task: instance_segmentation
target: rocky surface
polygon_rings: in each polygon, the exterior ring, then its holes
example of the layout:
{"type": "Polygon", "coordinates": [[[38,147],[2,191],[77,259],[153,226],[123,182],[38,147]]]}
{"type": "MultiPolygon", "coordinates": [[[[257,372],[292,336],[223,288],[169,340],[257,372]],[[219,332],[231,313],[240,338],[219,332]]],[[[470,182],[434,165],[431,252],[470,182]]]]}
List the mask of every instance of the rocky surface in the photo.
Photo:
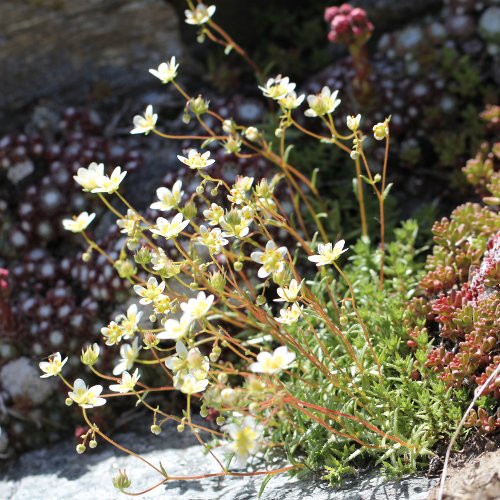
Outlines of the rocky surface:
{"type": "Polygon", "coordinates": [[[154,66],[167,55],[181,55],[181,46],[178,33],[178,19],[173,7],[162,0],[44,0],[3,0],[0,5],[0,123],[9,110],[28,105],[40,98],[59,95],[74,104],[86,96],[100,94],[107,95],[138,87],[146,81],[151,81],[147,69],[154,66]]]}
{"type": "MultiPolygon", "coordinates": [[[[500,450],[483,453],[463,465],[452,467],[449,470],[445,484],[444,493],[444,499],[451,500],[494,500],[500,498],[500,450]]],[[[431,492],[428,500],[436,500],[438,496],[439,483],[431,492]]]]}
{"type": "MultiPolygon", "coordinates": [[[[159,480],[157,473],[133,457],[128,456],[101,442],[96,449],[87,451],[82,455],[76,455],[74,443],[66,442],[57,446],[27,453],[0,475],[0,498],[7,500],[30,500],[39,498],[85,500],[91,496],[100,500],[110,500],[126,498],[113,487],[111,479],[119,469],[126,469],[132,483],[130,490],[136,492],[147,488],[159,480]]],[[[384,482],[380,475],[372,474],[349,481],[342,490],[335,490],[318,478],[301,480],[285,475],[276,476],[266,485],[262,499],[311,500],[343,499],[354,500],[406,498],[413,500],[424,500],[435,481],[423,477],[384,482]]],[[[172,426],[168,427],[158,436],[129,433],[115,437],[116,441],[131,448],[157,466],[160,461],[170,475],[200,474],[217,471],[217,465],[209,456],[205,456],[193,437],[187,432],[179,435],[172,426]]],[[[163,498],[193,500],[248,500],[257,498],[263,479],[259,477],[232,478],[228,477],[195,481],[172,482],[138,498],[157,499],[163,498]]]]}

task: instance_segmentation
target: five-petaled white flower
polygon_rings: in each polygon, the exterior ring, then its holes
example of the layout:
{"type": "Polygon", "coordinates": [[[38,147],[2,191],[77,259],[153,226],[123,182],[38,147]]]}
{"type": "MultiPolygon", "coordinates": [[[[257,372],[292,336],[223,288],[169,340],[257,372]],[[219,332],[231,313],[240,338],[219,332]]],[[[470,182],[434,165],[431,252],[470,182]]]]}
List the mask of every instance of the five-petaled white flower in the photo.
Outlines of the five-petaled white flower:
{"type": "Polygon", "coordinates": [[[273,300],[276,302],[295,302],[297,299],[301,289],[303,282],[298,283],[296,279],[292,279],[288,287],[278,287],[277,291],[279,298],[273,300]]]}
{"type": "Polygon", "coordinates": [[[181,309],[183,310],[185,314],[190,316],[196,319],[200,319],[206,316],[212,305],[215,299],[214,295],[210,295],[206,296],[205,292],[200,291],[196,298],[191,298],[186,302],[180,304],[181,309]]]}
{"type": "Polygon", "coordinates": [[[61,355],[58,351],[50,356],[48,361],[44,361],[39,363],[39,368],[45,373],[39,377],[46,378],[51,376],[55,376],[61,373],[63,367],[66,363],[68,361],[68,357],[61,361],[61,355]]]}
{"type": "Polygon", "coordinates": [[[213,159],[209,159],[210,155],[210,151],[206,151],[206,152],[202,154],[198,152],[194,149],[190,149],[187,158],[177,154],[177,158],[183,163],[192,169],[201,169],[211,165],[216,161],[213,159]]]}
{"type": "Polygon", "coordinates": [[[212,203],[209,209],[204,210],[203,214],[209,225],[214,226],[218,224],[224,219],[224,209],[220,206],[215,203],[212,203]]]}
{"type": "Polygon", "coordinates": [[[153,233],[162,236],[167,240],[175,237],[190,223],[190,219],[183,220],[183,213],[179,213],[174,216],[172,220],[170,221],[162,217],[157,218],[156,223],[156,228],[149,230],[153,233]]]}
{"type": "Polygon", "coordinates": [[[130,133],[133,134],[149,134],[149,132],[155,128],[158,116],[157,114],[153,113],[153,109],[152,105],[148,105],[145,111],[144,115],[138,115],[134,116],[133,121],[134,127],[130,133]]]}
{"type": "Polygon", "coordinates": [[[73,390],[68,393],[69,398],[83,408],[87,408],[86,409],[104,405],[107,401],[99,396],[104,388],[100,385],[93,386],[88,388],[85,383],[82,379],[76,379],[73,386],[73,390]]]}
{"type": "Polygon", "coordinates": [[[123,393],[127,393],[133,390],[138,381],[140,376],[137,368],[132,375],[128,371],[124,371],[121,375],[121,379],[118,384],[109,385],[109,389],[114,392],[123,393]]]}
{"type": "Polygon", "coordinates": [[[219,228],[210,229],[203,225],[201,225],[199,229],[200,229],[200,236],[198,240],[199,243],[207,247],[211,253],[215,255],[221,252],[223,246],[227,245],[229,241],[223,237],[221,229],[219,228]]]}
{"type": "Polygon", "coordinates": [[[257,361],[250,365],[250,370],[256,373],[264,373],[273,374],[288,368],[290,364],[294,361],[296,356],[295,353],[288,351],[287,346],[280,346],[271,353],[263,351],[258,354],[257,361]]]}
{"type": "Polygon", "coordinates": [[[73,177],[76,182],[81,185],[84,191],[92,191],[97,185],[97,179],[104,175],[104,163],[97,164],[95,161],[89,164],[88,168],[78,168],[77,175],[73,177]]]}
{"type": "Polygon", "coordinates": [[[124,338],[127,339],[131,337],[135,332],[142,317],[143,313],[142,311],[138,311],[138,308],[136,304],[131,304],[128,308],[126,314],[121,314],[116,317],[116,321],[119,325],[123,333],[124,338]]]}
{"type": "Polygon", "coordinates": [[[164,290],[165,286],[165,282],[161,281],[159,285],[155,277],[150,277],[147,282],[145,287],[138,285],[134,285],[134,289],[135,293],[141,297],[140,304],[145,305],[152,303],[153,301],[161,295],[164,290]]]}
{"type": "Polygon", "coordinates": [[[295,109],[301,105],[305,98],[305,94],[301,94],[300,96],[297,96],[295,91],[292,91],[282,98],[279,101],[280,106],[285,109],[290,110],[295,109]]]}
{"type": "Polygon", "coordinates": [[[223,426],[221,429],[228,434],[232,440],[232,441],[228,448],[234,453],[238,466],[243,467],[247,461],[250,455],[254,455],[259,449],[259,441],[261,438],[263,430],[261,425],[258,425],[252,417],[246,416],[241,423],[242,424],[232,423],[223,426]]]}
{"type": "Polygon", "coordinates": [[[265,278],[273,273],[280,273],[284,268],[285,263],[284,259],[287,254],[287,248],[283,246],[278,248],[273,240],[269,240],[266,245],[264,252],[258,251],[251,253],[251,259],[256,262],[262,264],[262,266],[258,272],[258,278],[265,278]]]}
{"type": "Polygon", "coordinates": [[[182,393],[187,394],[193,394],[201,392],[205,390],[209,383],[208,379],[197,379],[194,375],[190,373],[184,374],[179,372],[178,376],[174,377],[174,386],[179,389],[182,393]]]}
{"type": "Polygon", "coordinates": [[[173,56],[168,63],[164,62],[159,65],[157,69],[149,69],[149,72],[163,83],[165,84],[171,82],[176,78],[177,74],[177,70],[179,66],[176,62],[175,56],[173,56]]]}
{"type": "Polygon", "coordinates": [[[185,10],[185,23],[193,25],[197,25],[199,26],[208,22],[215,12],[216,8],[215,4],[207,7],[207,6],[200,2],[194,9],[190,10],[185,10]]]}
{"type": "Polygon", "coordinates": [[[139,351],[143,348],[138,345],[138,338],[136,337],[131,345],[127,344],[122,345],[120,349],[120,354],[121,358],[119,363],[115,367],[113,370],[113,375],[121,375],[125,371],[131,370],[139,354],[139,351]]]}
{"type": "Polygon", "coordinates": [[[88,227],[95,217],[96,215],[95,213],[89,214],[86,212],[82,212],[74,219],[66,219],[62,221],[64,229],[72,232],[77,233],[84,231],[88,227]]]}
{"type": "Polygon", "coordinates": [[[337,107],[340,104],[341,100],[337,99],[338,89],[332,93],[330,89],[326,86],[324,86],[319,94],[313,95],[308,95],[307,100],[310,108],[305,111],[305,115],[309,117],[323,116],[332,113],[337,107]]]}
{"type": "Polygon", "coordinates": [[[171,190],[165,187],[161,187],[156,190],[157,198],[158,196],[159,201],[151,204],[149,208],[161,211],[167,211],[174,208],[178,205],[183,194],[182,187],[182,180],[177,180],[174,184],[171,190]]]}
{"type": "Polygon", "coordinates": [[[320,244],[318,246],[318,255],[309,256],[308,260],[315,263],[318,267],[326,265],[331,264],[340,257],[341,254],[348,250],[348,248],[344,248],[345,240],[340,240],[332,247],[332,243],[320,244]]]}
{"type": "Polygon", "coordinates": [[[263,93],[264,96],[271,98],[275,100],[279,101],[295,90],[296,84],[291,82],[288,77],[283,77],[279,74],[277,77],[268,79],[264,86],[259,86],[259,88],[263,93]]]}
{"type": "Polygon", "coordinates": [[[280,312],[280,316],[275,318],[276,322],[286,325],[291,325],[297,322],[300,317],[302,313],[303,308],[296,303],[293,303],[291,307],[283,308],[280,312]]]}
{"type": "Polygon", "coordinates": [[[171,319],[167,319],[164,325],[164,331],[157,334],[157,338],[161,340],[177,340],[183,338],[187,334],[192,323],[193,319],[190,315],[183,314],[179,320],[170,318],[171,319]]]}
{"type": "Polygon", "coordinates": [[[121,167],[117,166],[112,172],[111,176],[103,175],[98,178],[96,182],[97,186],[93,189],[92,188],[92,193],[106,193],[111,194],[118,190],[120,184],[126,175],[128,175],[126,171],[121,172],[121,167]]]}

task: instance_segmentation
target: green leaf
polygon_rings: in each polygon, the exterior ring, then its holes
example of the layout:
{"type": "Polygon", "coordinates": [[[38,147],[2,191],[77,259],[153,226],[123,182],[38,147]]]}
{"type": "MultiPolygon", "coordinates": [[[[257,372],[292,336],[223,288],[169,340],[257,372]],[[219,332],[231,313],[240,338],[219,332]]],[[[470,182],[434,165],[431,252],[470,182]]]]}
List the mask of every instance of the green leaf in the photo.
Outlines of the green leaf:
{"type": "Polygon", "coordinates": [[[260,498],[262,495],[265,489],[265,488],[271,479],[272,479],[273,475],[268,475],[263,481],[259,490],[257,498],[260,498]]]}

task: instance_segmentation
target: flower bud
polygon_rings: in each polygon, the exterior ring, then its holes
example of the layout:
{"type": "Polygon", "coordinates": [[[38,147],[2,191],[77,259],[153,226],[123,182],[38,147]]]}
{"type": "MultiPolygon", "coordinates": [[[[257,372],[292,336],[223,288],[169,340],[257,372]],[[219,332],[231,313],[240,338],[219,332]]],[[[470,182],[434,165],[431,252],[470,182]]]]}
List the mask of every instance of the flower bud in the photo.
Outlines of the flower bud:
{"type": "Polygon", "coordinates": [[[240,261],[238,261],[234,263],[234,270],[238,272],[242,271],[243,267],[243,263],[240,261]]]}
{"type": "Polygon", "coordinates": [[[93,449],[94,448],[96,448],[98,443],[97,442],[97,441],[93,439],[89,443],[89,447],[93,449]]]}
{"type": "Polygon", "coordinates": [[[118,273],[121,278],[126,279],[133,277],[137,273],[137,269],[132,262],[128,259],[120,259],[115,262],[114,266],[118,273]]]}
{"type": "Polygon", "coordinates": [[[99,355],[100,349],[97,343],[95,343],[91,346],[88,346],[85,351],[82,349],[81,361],[84,365],[89,366],[90,366],[94,365],[97,361],[99,355]]]}
{"type": "Polygon", "coordinates": [[[138,264],[142,265],[146,265],[150,263],[151,261],[151,253],[148,247],[141,247],[137,252],[134,257],[135,262],[138,264]]]}
{"type": "Polygon", "coordinates": [[[196,206],[194,202],[191,201],[187,203],[182,211],[183,214],[185,219],[192,219],[196,216],[197,212],[197,210],[196,206]]]}
{"type": "Polygon", "coordinates": [[[218,360],[221,354],[221,350],[219,346],[214,346],[209,356],[210,361],[215,362],[218,360]]]}
{"type": "Polygon", "coordinates": [[[224,384],[227,382],[228,378],[227,374],[225,373],[219,373],[217,377],[217,379],[219,383],[224,384]]]}
{"type": "Polygon", "coordinates": [[[132,483],[127,474],[125,470],[120,470],[118,474],[117,475],[113,477],[113,484],[118,490],[122,491],[130,487],[132,483]]]}
{"type": "Polygon", "coordinates": [[[211,287],[217,291],[217,292],[222,293],[224,289],[226,284],[226,280],[224,276],[220,271],[216,271],[211,274],[209,278],[209,283],[211,287]]]}
{"type": "Polygon", "coordinates": [[[196,187],[196,193],[200,195],[204,193],[204,186],[200,185],[196,187]]]}
{"type": "Polygon", "coordinates": [[[83,454],[85,452],[86,448],[87,447],[83,444],[78,444],[76,447],[76,452],[79,454],[83,454]]]}
{"type": "Polygon", "coordinates": [[[202,405],[200,409],[200,415],[202,418],[206,418],[208,415],[208,408],[204,405],[202,405]]]}
{"type": "Polygon", "coordinates": [[[160,426],[156,424],[152,424],[150,428],[151,432],[156,435],[159,435],[162,431],[160,426]]]}
{"type": "Polygon", "coordinates": [[[216,419],[216,424],[220,426],[224,424],[225,420],[225,416],[224,418],[222,415],[219,415],[216,419]]]}
{"type": "Polygon", "coordinates": [[[67,398],[65,399],[65,403],[67,406],[71,406],[73,404],[73,400],[71,398],[67,398]]]}
{"type": "Polygon", "coordinates": [[[190,101],[189,106],[190,104],[190,109],[193,113],[197,115],[201,115],[207,112],[209,108],[209,102],[208,100],[204,100],[200,94],[198,97],[193,100],[190,101]]]}
{"type": "Polygon", "coordinates": [[[261,295],[258,295],[256,299],[256,305],[259,306],[263,306],[267,301],[265,296],[261,295]]]}
{"type": "Polygon", "coordinates": [[[259,137],[259,132],[257,128],[255,127],[249,127],[245,130],[244,134],[247,139],[253,142],[257,141],[259,137]]]}

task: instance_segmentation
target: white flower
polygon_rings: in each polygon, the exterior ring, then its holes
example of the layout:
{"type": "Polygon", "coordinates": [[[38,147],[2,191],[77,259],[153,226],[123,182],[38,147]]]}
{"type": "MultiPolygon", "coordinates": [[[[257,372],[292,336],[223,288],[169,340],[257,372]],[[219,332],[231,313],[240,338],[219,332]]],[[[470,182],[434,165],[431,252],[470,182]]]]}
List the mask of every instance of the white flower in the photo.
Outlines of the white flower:
{"type": "Polygon", "coordinates": [[[180,161],[192,169],[201,169],[211,165],[216,161],[213,159],[209,159],[210,155],[210,151],[206,151],[206,152],[202,154],[198,152],[194,149],[190,149],[188,153],[188,158],[178,155],[176,156],[180,161]]]}
{"type": "Polygon", "coordinates": [[[221,252],[223,246],[227,245],[229,241],[223,237],[222,232],[220,228],[208,229],[206,226],[202,225],[200,227],[200,237],[198,238],[198,242],[203,245],[208,247],[210,253],[215,255],[221,252]]]}
{"type": "Polygon", "coordinates": [[[168,63],[163,62],[159,65],[157,70],[153,69],[149,69],[149,72],[163,83],[165,84],[171,82],[176,78],[177,74],[177,70],[179,66],[176,62],[175,56],[173,56],[168,63]]]}
{"type": "Polygon", "coordinates": [[[201,25],[206,23],[212,17],[216,10],[216,6],[212,5],[207,7],[203,3],[199,3],[193,10],[185,10],[185,23],[192,25],[201,25]]]}
{"type": "Polygon", "coordinates": [[[145,111],[144,115],[138,115],[134,116],[133,121],[134,127],[130,133],[133,134],[149,134],[149,132],[155,128],[158,116],[158,115],[153,113],[153,109],[152,105],[148,105],[145,111]]]}
{"type": "Polygon", "coordinates": [[[85,383],[82,379],[78,379],[74,381],[73,390],[68,393],[69,398],[70,398],[76,403],[83,408],[91,408],[104,405],[107,401],[99,396],[104,388],[100,384],[92,387],[87,387],[85,383]]]}
{"type": "Polygon", "coordinates": [[[354,132],[358,130],[360,124],[361,116],[359,113],[358,115],[354,116],[347,116],[346,122],[349,129],[354,132]]]}
{"type": "Polygon", "coordinates": [[[318,246],[318,255],[309,256],[308,260],[315,263],[318,267],[326,265],[331,264],[340,257],[341,254],[348,250],[348,248],[344,248],[345,240],[339,240],[332,248],[332,243],[322,244],[320,243],[318,246]]]}
{"type": "Polygon", "coordinates": [[[273,374],[285,369],[294,361],[296,356],[295,353],[288,351],[287,346],[279,346],[272,354],[268,352],[260,352],[257,357],[257,362],[252,363],[250,366],[250,370],[257,373],[264,373],[273,374]]]}
{"type": "Polygon", "coordinates": [[[116,321],[124,332],[124,337],[128,338],[134,334],[137,329],[139,321],[141,320],[143,313],[142,311],[138,311],[138,308],[136,304],[131,304],[127,310],[126,315],[121,314],[117,316],[116,321]]]}
{"type": "Polygon", "coordinates": [[[125,332],[121,328],[115,321],[111,321],[108,326],[101,328],[101,333],[105,339],[105,343],[110,346],[116,344],[120,342],[125,332]]]}
{"type": "Polygon", "coordinates": [[[286,325],[291,325],[297,322],[300,317],[302,313],[302,306],[300,306],[295,303],[293,303],[291,307],[285,308],[280,311],[280,316],[275,318],[276,322],[286,325]]]}
{"type": "Polygon", "coordinates": [[[136,337],[131,345],[127,344],[122,345],[120,349],[120,354],[121,358],[119,363],[115,367],[113,370],[113,375],[119,375],[126,371],[131,370],[138,356],[139,352],[142,348],[138,344],[138,338],[136,337]]]}
{"type": "Polygon", "coordinates": [[[296,279],[292,279],[288,287],[280,287],[276,290],[279,297],[278,299],[274,299],[275,302],[295,302],[297,299],[300,292],[301,286],[302,288],[303,281],[299,284],[296,279]]]}
{"type": "Polygon", "coordinates": [[[134,289],[135,293],[141,297],[140,304],[145,305],[149,304],[154,301],[157,297],[161,295],[164,290],[165,286],[165,282],[161,281],[159,285],[155,277],[150,277],[147,282],[145,287],[138,285],[134,285],[134,289]]]}
{"type": "Polygon", "coordinates": [[[266,82],[265,86],[259,86],[259,88],[263,93],[264,96],[271,98],[278,101],[284,98],[289,94],[294,91],[296,84],[290,82],[289,78],[279,75],[275,78],[271,78],[266,82]]]}
{"type": "Polygon", "coordinates": [[[174,379],[174,386],[179,389],[182,393],[189,394],[193,394],[201,392],[205,390],[208,385],[209,381],[206,379],[198,379],[190,373],[184,374],[179,373],[174,379]]]}
{"type": "Polygon", "coordinates": [[[373,130],[374,136],[376,140],[382,140],[386,138],[389,134],[389,127],[388,125],[390,120],[390,116],[383,122],[377,123],[377,124],[373,126],[373,130]]]}
{"type": "Polygon", "coordinates": [[[128,371],[124,371],[121,376],[121,381],[117,384],[110,385],[109,388],[111,391],[121,393],[127,393],[134,389],[140,376],[137,368],[132,375],[128,371]]]}
{"type": "Polygon", "coordinates": [[[62,370],[63,366],[65,365],[68,360],[68,356],[63,360],[61,360],[61,354],[58,352],[50,356],[47,362],[44,361],[39,363],[40,370],[44,372],[44,375],[41,375],[40,378],[45,378],[58,375],[62,370]]]}
{"type": "Polygon", "coordinates": [[[92,193],[98,193],[102,192],[110,194],[118,190],[120,184],[124,178],[128,173],[125,171],[121,172],[121,167],[117,166],[112,172],[111,176],[104,175],[99,177],[96,182],[98,186],[92,189],[92,193]]]}
{"type": "Polygon", "coordinates": [[[86,212],[82,212],[74,219],[66,219],[62,221],[64,229],[72,232],[77,233],[84,231],[90,224],[94,219],[96,215],[95,213],[89,214],[86,212]]]}
{"type": "Polygon", "coordinates": [[[305,115],[309,117],[323,116],[333,112],[341,102],[340,99],[337,99],[338,90],[331,93],[330,89],[325,85],[320,93],[315,95],[308,95],[307,100],[309,105],[309,109],[305,111],[305,115]]]}
{"type": "Polygon", "coordinates": [[[295,109],[301,105],[305,98],[304,94],[297,96],[294,90],[287,95],[279,100],[279,103],[282,108],[290,110],[295,109]]]}
{"type": "Polygon", "coordinates": [[[219,224],[223,220],[224,216],[224,209],[220,206],[215,203],[212,203],[209,209],[204,210],[203,214],[206,219],[208,224],[213,226],[219,224]]]}
{"type": "Polygon", "coordinates": [[[157,189],[156,193],[159,201],[151,204],[149,208],[163,211],[167,211],[176,207],[179,203],[182,196],[184,192],[181,190],[182,186],[182,181],[178,179],[174,184],[171,190],[165,187],[161,187],[157,189]]]}
{"type": "Polygon", "coordinates": [[[246,416],[240,425],[233,423],[225,425],[221,429],[229,435],[232,441],[229,447],[234,453],[238,466],[243,467],[248,459],[249,455],[254,455],[259,449],[259,442],[263,431],[262,426],[258,425],[253,418],[246,416]]]}
{"type": "Polygon", "coordinates": [[[176,350],[177,356],[170,356],[165,362],[165,366],[174,372],[178,377],[178,382],[185,375],[189,374],[193,376],[198,380],[202,380],[206,378],[210,368],[209,359],[205,356],[203,356],[198,348],[193,348],[188,351],[183,342],[177,340],[176,345],[176,350]]]}
{"type": "Polygon", "coordinates": [[[259,137],[259,132],[257,128],[252,126],[247,128],[246,128],[244,132],[244,136],[249,140],[253,142],[257,141],[259,137]]]}
{"type": "Polygon", "coordinates": [[[213,295],[206,296],[205,292],[202,291],[198,293],[197,298],[191,298],[186,302],[179,304],[184,313],[196,319],[201,319],[207,314],[210,309],[215,298],[213,295]]]}
{"type": "Polygon", "coordinates": [[[254,179],[253,177],[248,177],[238,176],[235,183],[231,188],[230,193],[227,197],[229,201],[237,205],[241,204],[246,201],[246,192],[250,190],[252,186],[254,179]]]}
{"type": "Polygon", "coordinates": [[[172,220],[170,221],[162,217],[157,218],[156,223],[157,228],[151,229],[150,231],[155,234],[162,236],[167,240],[176,237],[190,222],[190,220],[183,220],[183,213],[179,213],[174,216],[172,220]]]}
{"type": "Polygon", "coordinates": [[[104,164],[101,163],[99,164],[92,162],[87,169],[83,168],[78,168],[77,175],[73,177],[76,182],[81,185],[84,191],[92,191],[97,185],[97,179],[104,175],[104,164]]]}
{"type": "Polygon", "coordinates": [[[273,240],[267,242],[264,252],[258,251],[251,253],[251,259],[256,262],[262,264],[262,266],[258,272],[258,278],[265,278],[271,274],[276,272],[277,273],[283,271],[285,263],[284,264],[284,259],[287,254],[287,247],[277,247],[273,240]]]}
{"type": "Polygon", "coordinates": [[[221,236],[230,237],[242,238],[249,234],[249,227],[252,222],[252,218],[248,217],[250,213],[244,209],[240,210],[234,209],[225,214],[220,223],[221,227],[226,231],[221,236]]]}
{"type": "Polygon", "coordinates": [[[118,219],[116,222],[117,226],[121,228],[120,232],[128,235],[129,237],[133,237],[139,227],[140,220],[137,215],[133,210],[129,209],[128,208],[126,216],[122,219],[118,219]]]}
{"type": "Polygon", "coordinates": [[[161,340],[177,340],[182,338],[186,335],[189,330],[191,323],[192,325],[193,318],[187,314],[183,314],[179,320],[175,319],[167,319],[164,325],[165,330],[157,334],[157,338],[161,340]]]}

